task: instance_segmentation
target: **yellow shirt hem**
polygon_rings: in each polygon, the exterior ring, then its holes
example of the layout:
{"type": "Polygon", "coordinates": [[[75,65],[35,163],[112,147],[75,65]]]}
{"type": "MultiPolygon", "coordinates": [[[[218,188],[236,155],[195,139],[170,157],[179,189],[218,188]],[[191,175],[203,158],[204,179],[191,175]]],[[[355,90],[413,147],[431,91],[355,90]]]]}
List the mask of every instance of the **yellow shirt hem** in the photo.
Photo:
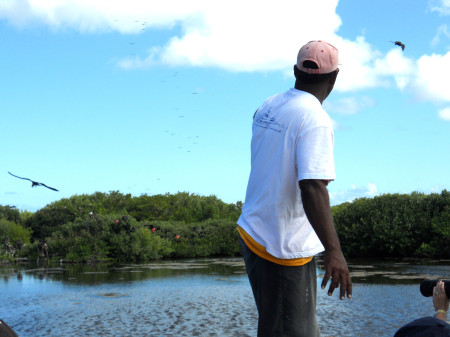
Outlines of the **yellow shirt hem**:
{"type": "Polygon", "coordinates": [[[267,252],[264,246],[255,241],[248,233],[239,226],[238,225],[237,229],[242,239],[252,252],[264,259],[280,265],[287,266],[300,266],[305,264],[311,261],[313,257],[300,258],[288,259],[282,259],[275,257],[267,252]]]}

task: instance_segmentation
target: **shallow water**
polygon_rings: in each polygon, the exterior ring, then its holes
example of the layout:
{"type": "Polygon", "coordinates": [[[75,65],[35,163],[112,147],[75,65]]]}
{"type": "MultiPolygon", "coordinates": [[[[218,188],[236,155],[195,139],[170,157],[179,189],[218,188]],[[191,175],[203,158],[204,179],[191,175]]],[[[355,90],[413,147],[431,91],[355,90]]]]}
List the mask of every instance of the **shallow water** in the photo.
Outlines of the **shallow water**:
{"type": "MultiPolygon", "coordinates": [[[[257,315],[250,287],[241,258],[227,259],[203,259],[176,261],[166,261],[144,264],[109,267],[102,265],[65,265],[48,267],[28,265],[0,266],[0,317],[6,322],[21,336],[215,336],[256,336],[257,315]]],[[[425,277],[450,279],[450,261],[380,261],[354,260],[349,263],[353,284],[353,299],[340,301],[336,292],[331,298],[319,287],[317,312],[322,336],[392,336],[399,327],[418,317],[433,315],[434,311],[431,299],[423,297],[419,291],[420,281],[425,277]]],[[[320,285],[323,269],[319,259],[318,268],[318,284],[320,285]]]]}

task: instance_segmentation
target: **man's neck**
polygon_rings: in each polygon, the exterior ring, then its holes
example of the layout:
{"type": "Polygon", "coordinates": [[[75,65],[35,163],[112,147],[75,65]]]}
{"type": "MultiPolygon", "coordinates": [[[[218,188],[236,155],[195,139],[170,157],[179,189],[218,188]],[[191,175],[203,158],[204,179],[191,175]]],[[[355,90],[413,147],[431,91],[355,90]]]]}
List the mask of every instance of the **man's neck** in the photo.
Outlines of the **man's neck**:
{"type": "Polygon", "coordinates": [[[298,81],[296,81],[295,84],[294,88],[302,91],[307,92],[316,97],[319,101],[322,106],[322,104],[326,97],[323,92],[323,86],[305,85],[304,85],[298,81]]]}

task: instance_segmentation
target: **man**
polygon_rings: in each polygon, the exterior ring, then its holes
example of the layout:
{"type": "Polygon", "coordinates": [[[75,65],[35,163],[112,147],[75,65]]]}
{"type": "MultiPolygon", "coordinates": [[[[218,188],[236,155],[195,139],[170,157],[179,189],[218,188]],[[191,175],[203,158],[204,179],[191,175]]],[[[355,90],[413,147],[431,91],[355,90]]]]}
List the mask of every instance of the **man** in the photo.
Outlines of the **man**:
{"type": "Polygon", "coordinates": [[[322,283],[324,289],[331,276],[331,283],[327,294],[331,296],[335,288],[340,287],[340,300],[352,296],[352,285],[348,269],[332,220],[327,185],[335,176],[333,152],[334,139],[331,120],[321,105],[332,91],[338,72],[338,50],[329,43],[322,41],[311,41],[300,49],[294,71],[296,79],[295,87],[284,93],[269,97],[255,113],[252,128],[251,155],[251,169],[244,206],[238,224],[241,246],[249,278],[259,315],[258,326],[258,336],[300,336],[311,337],[320,336],[316,315],[316,268],[314,256],[324,251],[325,274],[322,283]]]}

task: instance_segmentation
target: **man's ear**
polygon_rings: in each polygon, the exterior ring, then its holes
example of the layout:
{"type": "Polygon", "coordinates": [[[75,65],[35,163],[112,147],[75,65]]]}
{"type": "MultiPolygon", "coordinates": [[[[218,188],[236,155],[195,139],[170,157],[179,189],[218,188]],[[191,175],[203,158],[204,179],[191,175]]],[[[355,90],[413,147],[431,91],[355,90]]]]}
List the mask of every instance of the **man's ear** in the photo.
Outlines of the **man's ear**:
{"type": "Polygon", "coordinates": [[[335,71],[335,73],[333,77],[333,81],[335,82],[337,78],[339,72],[339,68],[338,67],[335,71]]]}
{"type": "Polygon", "coordinates": [[[333,88],[337,78],[339,72],[339,68],[337,68],[334,73],[334,74],[330,79],[330,83],[332,87],[330,88],[333,88]]]}

